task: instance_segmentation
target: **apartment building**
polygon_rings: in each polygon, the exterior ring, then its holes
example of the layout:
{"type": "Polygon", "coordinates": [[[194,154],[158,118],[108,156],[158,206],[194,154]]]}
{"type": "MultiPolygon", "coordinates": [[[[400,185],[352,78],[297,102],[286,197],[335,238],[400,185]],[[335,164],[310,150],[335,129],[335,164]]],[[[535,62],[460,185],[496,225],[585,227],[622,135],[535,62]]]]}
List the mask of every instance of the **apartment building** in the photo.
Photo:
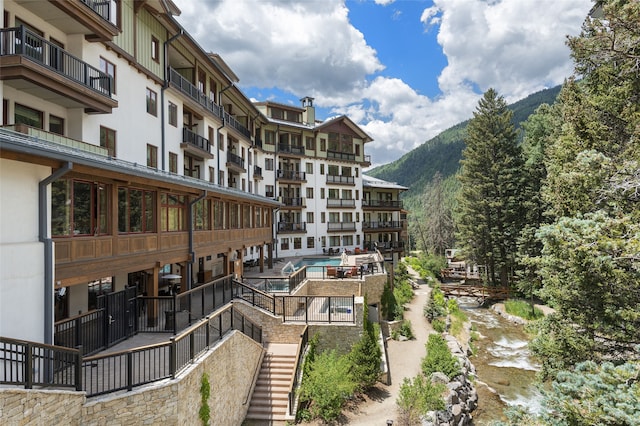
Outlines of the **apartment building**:
{"type": "Polygon", "coordinates": [[[241,273],[243,254],[248,247],[262,259],[272,257],[274,210],[280,202],[264,196],[252,166],[257,156],[251,152],[264,117],[236,86],[238,79],[220,57],[205,52],[173,18],[180,12],[171,1],[40,1],[12,0],[3,2],[3,23],[0,40],[0,91],[2,98],[0,149],[0,335],[52,343],[53,322],[95,309],[99,296],[107,294],[110,304],[126,308],[118,294],[133,286],[138,294],[153,296],[172,290],[183,291],[215,277],[241,273]]]}
{"type": "Polygon", "coordinates": [[[363,248],[370,250],[378,250],[382,252],[392,252],[403,253],[408,239],[406,212],[403,207],[403,202],[400,198],[400,194],[409,188],[365,175],[363,179],[363,216],[362,229],[364,236],[363,248]]]}
{"type": "Polygon", "coordinates": [[[373,140],[347,116],[336,117],[323,121],[316,120],[312,97],[304,97],[299,107],[272,102],[261,102],[255,104],[269,122],[263,126],[259,148],[264,153],[265,165],[263,170],[265,194],[283,203],[276,213],[276,248],[278,255],[283,257],[311,255],[346,250],[352,251],[362,246],[362,194],[363,178],[362,169],[370,165],[370,156],[365,155],[365,144],[373,140]]]}

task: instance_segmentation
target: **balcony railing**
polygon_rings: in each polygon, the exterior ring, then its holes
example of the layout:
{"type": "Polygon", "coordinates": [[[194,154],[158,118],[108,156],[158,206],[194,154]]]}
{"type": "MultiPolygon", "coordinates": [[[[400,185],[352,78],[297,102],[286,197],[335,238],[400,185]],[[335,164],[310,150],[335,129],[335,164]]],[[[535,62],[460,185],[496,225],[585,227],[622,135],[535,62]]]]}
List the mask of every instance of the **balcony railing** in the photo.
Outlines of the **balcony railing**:
{"type": "Polygon", "coordinates": [[[278,144],[278,149],[279,153],[286,153],[299,155],[303,155],[305,154],[305,150],[304,146],[299,146],[282,143],[283,144],[278,144]]]}
{"type": "Polygon", "coordinates": [[[183,142],[194,146],[209,153],[210,153],[210,143],[208,139],[201,136],[196,133],[185,127],[183,129],[183,142]]]}
{"type": "Polygon", "coordinates": [[[400,250],[404,249],[404,241],[392,241],[390,242],[364,242],[364,248],[368,250],[374,250],[387,251],[400,250]]]}
{"type": "Polygon", "coordinates": [[[280,197],[280,202],[282,202],[285,206],[294,207],[304,207],[304,198],[296,197],[280,197]]]}
{"type": "Polygon", "coordinates": [[[278,232],[306,232],[306,222],[278,222],[278,232]]]}
{"type": "Polygon", "coordinates": [[[306,172],[302,172],[290,170],[286,170],[278,169],[277,172],[277,178],[280,179],[298,181],[305,181],[306,179],[306,172]]]}
{"type": "Polygon", "coordinates": [[[329,222],[327,223],[328,227],[328,231],[355,231],[356,229],[356,222],[329,222]]]}
{"type": "Polygon", "coordinates": [[[363,229],[381,229],[398,228],[402,228],[402,221],[367,221],[362,223],[363,229]]]}
{"type": "Polygon", "coordinates": [[[337,207],[354,208],[355,206],[355,199],[334,199],[331,198],[327,199],[327,207],[337,207]]]}
{"type": "Polygon", "coordinates": [[[106,156],[110,155],[106,148],[80,141],[60,135],[22,124],[18,124],[14,125],[2,126],[2,128],[14,131],[28,135],[40,140],[48,141],[49,142],[74,148],[83,151],[106,156]]]}
{"type": "Polygon", "coordinates": [[[85,4],[97,14],[105,20],[110,22],[110,15],[111,17],[110,10],[111,2],[107,1],[99,0],[100,1],[92,0],[81,0],[81,2],[85,4]]]}
{"type": "Polygon", "coordinates": [[[54,71],[67,78],[107,97],[111,97],[113,90],[113,82],[109,75],[70,54],[65,50],[25,28],[21,27],[9,28],[0,30],[0,56],[17,55],[22,55],[39,64],[54,71]]]}
{"type": "Polygon", "coordinates": [[[227,162],[234,164],[238,166],[243,169],[244,169],[244,159],[241,157],[237,155],[230,152],[228,152],[227,155],[227,162]]]}
{"type": "Polygon", "coordinates": [[[169,68],[169,82],[182,92],[184,94],[205,108],[215,116],[221,119],[223,119],[222,108],[214,102],[202,92],[194,85],[185,78],[177,71],[173,68],[169,68]]]}
{"type": "Polygon", "coordinates": [[[355,161],[356,157],[356,155],[355,154],[342,152],[327,150],[327,158],[330,159],[336,159],[350,161],[355,161]]]}
{"type": "Polygon", "coordinates": [[[355,178],[351,176],[329,175],[327,175],[327,183],[348,184],[355,184],[355,178]]]}
{"type": "Polygon", "coordinates": [[[376,207],[400,209],[403,208],[403,201],[399,200],[369,200],[363,199],[363,207],[376,207]]]}
{"type": "Polygon", "coordinates": [[[262,172],[262,168],[254,165],[253,173],[254,177],[258,178],[263,176],[262,172]]]}
{"type": "Polygon", "coordinates": [[[225,111],[224,112],[224,118],[225,124],[233,128],[240,133],[250,139],[251,135],[249,131],[245,126],[240,123],[231,115],[225,111]]]}

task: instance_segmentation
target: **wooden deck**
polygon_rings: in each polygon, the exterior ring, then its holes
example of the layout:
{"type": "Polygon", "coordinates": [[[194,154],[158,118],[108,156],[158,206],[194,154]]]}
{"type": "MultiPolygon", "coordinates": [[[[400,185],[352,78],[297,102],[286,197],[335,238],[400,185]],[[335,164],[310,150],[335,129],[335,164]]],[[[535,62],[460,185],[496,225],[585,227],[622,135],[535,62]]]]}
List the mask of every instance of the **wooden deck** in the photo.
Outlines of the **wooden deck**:
{"type": "Polygon", "coordinates": [[[475,298],[479,303],[483,303],[488,300],[502,300],[510,298],[510,291],[509,287],[473,286],[475,285],[441,285],[441,289],[446,297],[466,297],[475,298]]]}

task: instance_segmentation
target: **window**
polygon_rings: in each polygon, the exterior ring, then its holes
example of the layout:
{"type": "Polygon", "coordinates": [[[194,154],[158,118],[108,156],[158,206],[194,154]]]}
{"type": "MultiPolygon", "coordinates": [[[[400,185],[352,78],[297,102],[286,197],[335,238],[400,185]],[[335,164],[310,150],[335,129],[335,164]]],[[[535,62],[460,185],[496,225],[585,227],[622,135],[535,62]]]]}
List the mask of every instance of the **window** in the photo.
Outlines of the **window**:
{"type": "Polygon", "coordinates": [[[332,247],[339,247],[340,245],[340,236],[330,236],[329,239],[329,246],[332,247]]]}
{"type": "Polygon", "coordinates": [[[184,175],[200,179],[200,165],[195,163],[199,162],[196,158],[189,155],[184,155],[184,175]]]}
{"type": "Polygon", "coordinates": [[[321,245],[323,248],[326,247],[326,236],[322,236],[321,239],[321,245]]]}
{"type": "Polygon", "coordinates": [[[229,221],[230,229],[239,229],[240,227],[240,207],[239,205],[235,203],[231,203],[229,206],[229,221]]]}
{"type": "Polygon", "coordinates": [[[339,199],[339,191],[340,190],[336,189],[329,188],[328,194],[328,198],[331,199],[339,199]]]}
{"type": "Polygon", "coordinates": [[[325,223],[326,221],[325,216],[325,212],[321,212],[321,223],[325,223]]]}
{"type": "Polygon", "coordinates": [[[309,162],[308,161],[305,165],[305,168],[306,174],[313,174],[313,163],[309,162]]]}
{"type": "Polygon", "coordinates": [[[108,152],[108,155],[112,157],[116,157],[116,131],[102,126],[100,128],[100,146],[106,148],[108,152]]]}
{"type": "Polygon", "coordinates": [[[168,107],[168,120],[169,124],[175,127],[177,127],[177,123],[178,111],[177,105],[171,102],[169,102],[168,107]]]}
{"type": "Polygon", "coordinates": [[[169,152],[169,172],[173,173],[177,173],[178,167],[178,157],[177,153],[169,152]]]}
{"type": "Polygon", "coordinates": [[[16,103],[15,105],[14,118],[14,124],[24,124],[39,129],[43,129],[43,116],[42,112],[16,103]]]}
{"type": "Polygon", "coordinates": [[[265,196],[268,198],[273,198],[275,197],[274,190],[274,186],[272,185],[266,185],[265,188],[265,196]]]}
{"type": "Polygon", "coordinates": [[[280,243],[281,241],[280,249],[283,250],[289,250],[289,238],[281,238],[280,243]]]}
{"type": "Polygon", "coordinates": [[[294,249],[301,249],[302,247],[302,241],[301,237],[296,237],[292,240],[294,241],[293,246],[294,244],[294,249]]]}
{"type": "Polygon", "coordinates": [[[185,196],[169,193],[161,193],[161,230],[170,232],[175,231],[182,231],[186,230],[186,203],[185,196]]]}
{"type": "Polygon", "coordinates": [[[307,248],[314,248],[315,246],[315,237],[307,237],[307,248]]]}
{"type": "Polygon", "coordinates": [[[213,221],[214,229],[225,229],[225,203],[220,200],[214,200],[214,216],[213,221]]]}
{"type": "Polygon", "coordinates": [[[262,227],[262,209],[263,208],[255,206],[257,207],[254,207],[254,214],[255,220],[254,218],[255,227],[258,228],[262,227]]]}
{"type": "Polygon", "coordinates": [[[64,119],[62,118],[51,115],[49,115],[49,131],[60,135],[64,135],[64,119]]]}
{"type": "Polygon", "coordinates": [[[326,151],[326,139],[322,138],[320,140],[320,151],[326,151]]]}
{"type": "Polygon", "coordinates": [[[159,45],[160,45],[159,41],[156,37],[152,36],[151,39],[151,57],[153,61],[158,62],[159,62],[159,45]]]}
{"type": "Polygon", "coordinates": [[[244,205],[242,209],[242,221],[243,227],[244,229],[248,229],[252,227],[251,221],[252,217],[251,212],[251,206],[247,205],[244,205]]]}
{"type": "Polygon", "coordinates": [[[315,139],[312,137],[306,137],[305,142],[305,146],[307,150],[315,150],[315,139]]]}
{"type": "Polygon", "coordinates": [[[51,232],[53,236],[63,236],[68,237],[88,235],[104,235],[110,233],[110,217],[109,186],[104,184],[62,179],[53,182],[51,192],[51,232]]]}
{"type": "Polygon", "coordinates": [[[275,136],[275,131],[265,130],[265,144],[274,145],[276,137],[275,136]]]}
{"type": "Polygon", "coordinates": [[[147,167],[149,167],[157,169],[157,147],[149,144],[147,144],[147,167]]]}
{"type": "Polygon", "coordinates": [[[306,219],[307,223],[314,223],[314,212],[307,212],[306,219]]]}
{"type": "Polygon", "coordinates": [[[224,183],[225,179],[225,172],[220,170],[219,169],[218,176],[218,185],[220,185],[224,183]]]}
{"type": "Polygon", "coordinates": [[[104,58],[100,57],[100,61],[99,66],[100,70],[106,74],[110,77],[111,93],[116,94],[116,68],[114,64],[104,58]]]}
{"type": "Polygon", "coordinates": [[[146,90],[146,112],[154,116],[157,116],[157,93],[152,90],[148,88],[146,90]]]}
{"type": "Polygon", "coordinates": [[[336,212],[330,212],[329,215],[329,223],[340,223],[340,213],[336,212]]]}
{"type": "Polygon", "coordinates": [[[309,199],[313,199],[314,197],[314,189],[313,187],[310,187],[306,188],[306,197],[309,199]]]}
{"type": "Polygon", "coordinates": [[[155,220],[156,200],[155,192],[134,188],[118,187],[118,233],[133,233],[156,232],[155,220]]]}
{"type": "Polygon", "coordinates": [[[343,236],[343,245],[348,246],[352,246],[353,244],[353,236],[351,235],[347,235],[343,236]]]}
{"type": "Polygon", "coordinates": [[[209,100],[214,103],[216,102],[216,93],[217,85],[214,79],[209,79],[209,100]]]}
{"type": "Polygon", "coordinates": [[[214,183],[215,179],[215,168],[213,167],[209,167],[209,181],[212,183],[214,183]]]}
{"type": "Polygon", "coordinates": [[[324,164],[320,164],[320,174],[323,175],[325,174],[325,171],[324,164]]]}
{"type": "Polygon", "coordinates": [[[320,188],[321,195],[321,199],[325,199],[325,188],[320,188]]]}
{"type": "Polygon", "coordinates": [[[266,158],[268,159],[265,159],[265,170],[274,170],[274,159],[270,158],[266,158]]]}
{"type": "Polygon", "coordinates": [[[217,134],[219,135],[218,142],[219,142],[218,146],[220,151],[224,151],[225,143],[225,135],[220,133],[217,134]]]}
{"type": "Polygon", "coordinates": [[[193,225],[195,230],[211,230],[210,223],[210,200],[205,198],[200,200],[193,205],[193,219],[193,225]]]}

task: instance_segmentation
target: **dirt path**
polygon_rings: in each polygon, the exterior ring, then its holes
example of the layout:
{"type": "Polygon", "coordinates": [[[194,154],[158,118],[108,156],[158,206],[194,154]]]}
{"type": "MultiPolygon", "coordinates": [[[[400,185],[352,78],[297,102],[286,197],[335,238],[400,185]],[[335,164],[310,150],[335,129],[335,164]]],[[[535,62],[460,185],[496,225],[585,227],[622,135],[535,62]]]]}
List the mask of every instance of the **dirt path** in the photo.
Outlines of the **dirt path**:
{"type": "MultiPolygon", "coordinates": [[[[361,401],[348,407],[344,412],[338,424],[360,426],[386,425],[386,420],[392,420],[398,425],[397,418],[396,400],[400,386],[405,378],[412,378],[421,372],[421,361],[426,353],[425,345],[428,335],[433,332],[431,325],[423,315],[423,308],[429,297],[431,289],[427,284],[422,284],[415,291],[415,296],[405,310],[405,319],[411,321],[415,339],[408,341],[402,341],[388,340],[388,346],[389,362],[392,382],[389,386],[378,383],[374,390],[361,401]]],[[[311,423],[302,423],[308,425],[320,425],[324,423],[316,421],[311,423]]],[[[418,274],[408,267],[410,273],[417,278],[418,274]]]]}

